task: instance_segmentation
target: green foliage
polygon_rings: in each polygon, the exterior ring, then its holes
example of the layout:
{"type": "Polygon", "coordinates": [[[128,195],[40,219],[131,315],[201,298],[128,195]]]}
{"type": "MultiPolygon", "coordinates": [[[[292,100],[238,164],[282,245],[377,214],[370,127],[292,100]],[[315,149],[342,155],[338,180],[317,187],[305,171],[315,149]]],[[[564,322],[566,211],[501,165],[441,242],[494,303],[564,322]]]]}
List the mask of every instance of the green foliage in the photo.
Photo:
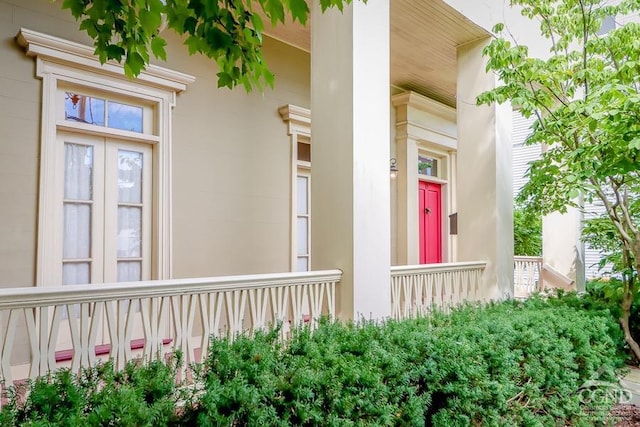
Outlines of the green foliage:
{"type": "Polygon", "coordinates": [[[609,332],[618,330],[614,321],[600,313],[580,311],[570,307],[536,300],[528,303],[507,302],[482,308],[465,306],[449,315],[437,314],[432,317],[378,325],[369,322],[356,325],[323,322],[317,331],[297,330],[286,346],[279,345],[276,333],[259,334],[253,339],[239,337],[234,341],[214,340],[201,376],[206,388],[196,403],[187,409],[186,423],[202,425],[479,425],[558,425],[567,420],[578,424],[591,422],[576,390],[602,367],[601,380],[612,380],[613,369],[622,363],[609,332]]]}
{"type": "MultiPolygon", "coordinates": [[[[621,302],[623,298],[623,291],[622,280],[616,277],[606,277],[586,282],[587,299],[593,301],[594,304],[599,304],[607,309],[616,320],[620,318],[622,314],[621,307],[621,302]]],[[[640,295],[636,294],[630,310],[631,317],[634,321],[631,325],[630,332],[636,341],[640,339],[640,310],[640,295]]]]}
{"type": "MultiPolygon", "coordinates": [[[[540,32],[550,45],[549,57],[545,59],[530,57],[527,46],[515,44],[503,37],[496,37],[483,51],[488,58],[487,71],[496,73],[504,85],[480,95],[477,100],[479,104],[503,103],[509,100],[520,108],[524,115],[537,117],[527,143],[544,143],[548,147],[530,167],[529,180],[519,195],[519,201],[542,213],[563,212],[570,206],[579,207],[583,201],[599,200],[604,206],[606,213],[604,217],[587,225],[587,236],[597,244],[608,246],[610,259],[624,278],[621,284],[624,296],[621,302],[623,312],[622,327],[628,331],[629,309],[638,287],[636,279],[640,268],[640,23],[630,22],[605,34],[599,34],[604,19],[609,16],[619,17],[640,12],[640,2],[636,0],[622,0],[617,4],[600,0],[511,0],[512,4],[521,6],[523,15],[540,23],[540,32]]],[[[629,340],[636,357],[640,361],[640,346],[629,340]]],[[[509,31],[503,26],[497,26],[496,31],[509,31]]]]}
{"type": "Polygon", "coordinates": [[[123,426],[152,426],[173,425],[177,420],[176,403],[179,397],[176,381],[176,370],[179,360],[175,358],[171,366],[158,361],[143,365],[129,363],[123,371],[115,372],[110,362],[86,369],[77,374],[65,369],[29,382],[25,385],[11,391],[7,405],[0,410],[0,426],[24,425],[29,426],[100,426],[104,425],[123,426]]]}
{"type": "MultiPolygon", "coordinates": [[[[628,277],[637,276],[636,271],[631,267],[636,264],[633,253],[628,254],[629,259],[625,259],[621,246],[619,236],[615,227],[611,220],[607,216],[603,215],[598,217],[588,219],[584,222],[582,234],[582,240],[589,243],[590,247],[599,251],[601,255],[599,262],[599,268],[602,273],[606,275],[625,275],[628,277]]],[[[622,283],[618,283],[621,287],[620,293],[622,291],[622,283]]]]}
{"type": "MultiPolygon", "coordinates": [[[[376,425],[421,426],[449,426],[594,425],[600,412],[593,413],[580,392],[581,385],[595,377],[601,381],[615,381],[614,372],[623,362],[611,333],[621,333],[610,315],[601,309],[584,310],[578,304],[563,300],[534,299],[523,303],[512,301],[480,307],[468,306],[453,310],[451,314],[436,313],[427,318],[377,324],[372,322],[341,324],[323,320],[313,333],[307,328],[295,329],[291,338],[283,345],[279,329],[257,333],[253,338],[238,336],[234,340],[213,338],[204,364],[194,370],[197,387],[190,388],[190,395],[178,395],[175,386],[175,370],[156,362],[149,366],[129,365],[124,373],[113,373],[109,364],[74,376],[67,371],[35,381],[24,405],[14,398],[0,413],[0,425],[111,425],[128,426],[159,425],[336,426],[376,425]]],[[[610,401],[600,402],[603,417],[610,401]]]]}
{"type": "MultiPolygon", "coordinates": [[[[608,335],[612,338],[615,345],[618,350],[619,354],[628,354],[628,347],[624,340],[623,333],[618,324],[618,320],[621,314],[620,301],[621,290],[620,285],[621,280],[616,278],[600,278],[602,279],[592,280],[586,283],[586,291],[579,294],[575,292],[566,292],[562,290],[557,290],[555,295],[549,295],[545,302],[551,306],[561,306],[583,311],[595,316],[602,316],[607,318],[608,335]]],[[[539,299],[538,295],[534,298],[539,299]]]]}
{"type": "Polygon", "coordinates": [[[541,33],[554,41],[551,58],[545,60],[528,57],[528,50],[525,46],[513,45],[505,39],[497,38],[484,50],[489,59],[488,70],[497,72],[505,85],[478,97],[480,103],[504,102],[508,99],[520,106],[524,115],[538,114],[529,143],[543,142],[551,147],[531,168],[530,182],[523,190],[522,199],[546,212],[565,209],[581,191],[590,199],[597,196],[598,188],[609,185],[608,181],[611,176],[622,178],[629,173],[633,174],[620,182],[637,181],[638,167],[636,161],[640,124],[637,119],[640,112],[640,95],[637,88],[639,73],[631,71],[628,67],[640,66],[640,51],[637,47],[640,25],[630,23],[599,38],[597,32],[605,16],[630,11],[630,2],[624,2],[619,6],[603,6],[599,0],[533,1],[521,0],[512,2],[523,6],[526,16],[541,18],[541,33]]]}
{"type": "MultiPolygon", "coordinates": [[[[103,64],[108,60],[124,61],[124,71],[130,77],[137,76],[149,63],[151,55],[166,61],[166,41],[158,32],[165,20],[168,27],[184,38],[190,54],[200,53],[214,60],[218,66],[218,86],[232,88],[241,84],[249,92],[254,86],[262,90],[266,86],[273,86],[274,76],[266,65],[262,52],[262,39],[265,25],[259,12],[274,25],[284,23],[287,17],[304,25],[308,19],[310,11],[306,0],[165,0],[137,0],[124,2],[120,0],[62,0],[62,8],[70,10],[73,16],[80,21],[80,29],[85,31],[94,41],[95,53],[103,64]]],[[[352,0],[320,0],[322,12],[331,7],[341,10],[352,0]]]]}
{"type": "Polygon", "coordinates": [[[521,256],[542,256],[542,218],[540,214],[531,211],[517,205],[514,211],[514,254],[521,256]]]}
{"type": "Polygon", "coordinates": [[[527,143],[545,143],[550,147],[531,167],[528,184],[524,187],[520,198],[545,213],[565,210],[567,206],[576,203],[574,199],[581,193],[589,200],[603,196],[613,203],[616,191],[600,191],[611,187],[616,190],[638,190],[638,156],[640,148],[640,94],[637,87],[640,82],[640,24],[629,23],[602,36],[597,34],[605,16],[626,14],[640,9],[638,1],[622,1],[620,5],[613,6],[599,0],[515,0],[511,3],[523,6],[523,15],[540,20],[540,32],[552,43],[550,59],[529,58],[527,46],[514,44],[500,36],[484,49],[488,60],[487,70],[498,73],[504,85],[479,96],[478,102],[486,104],[510,100],[519,107],[525,116],[538,115],[527,143]]]}

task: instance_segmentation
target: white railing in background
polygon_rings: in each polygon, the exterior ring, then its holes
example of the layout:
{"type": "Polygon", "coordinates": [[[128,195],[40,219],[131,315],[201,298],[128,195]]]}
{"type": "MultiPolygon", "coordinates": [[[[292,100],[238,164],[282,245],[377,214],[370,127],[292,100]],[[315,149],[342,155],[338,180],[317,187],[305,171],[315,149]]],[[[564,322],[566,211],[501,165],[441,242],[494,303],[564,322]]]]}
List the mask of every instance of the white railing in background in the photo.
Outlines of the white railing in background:
{"type": "Polygon", "coordinates": [[[543,290],[542,275],[543,261],[542,257],[524,256],[514,256],[514,293],[516,298],[525,298],[537,291],[543,290]]]}
{"type": "Polygon", "coordinates": [[[428,314],[433,307],[445,309],[466,301],[478,301],[482,274],[486,266],[486,262],[460,262],[456,263],[430,264],[407,266],[395,266],[391,268],[391,290],[392,318],[399,319],[428,314]]]}
{"type": "Polygon", "coordinates": [[[106,349],[104,357],[113,359],[116,367],[120,368],[137,356],[149,360],[164,357],[168,353],[180,348],[186,363],[199,360],[198,354],[205,354],[210,335],[220,336],[254,332],[276,322],[282,322],[286,326],[310,321],[312,325],[319,316],[335,317],[335,287],[341,278],[341,270],[253,275],[94,285],[80,285],[49,288],[22,288],[0,289],[0,378],[9,386],[15,379],[34,378],[60,366],[60,353],[67,353],[70,367],[74,370],[95,364],[99,358],[96,354],[98,348],[106,349]],[[137,354],[131,347],[134,341],[139,342],[137,354]]]}

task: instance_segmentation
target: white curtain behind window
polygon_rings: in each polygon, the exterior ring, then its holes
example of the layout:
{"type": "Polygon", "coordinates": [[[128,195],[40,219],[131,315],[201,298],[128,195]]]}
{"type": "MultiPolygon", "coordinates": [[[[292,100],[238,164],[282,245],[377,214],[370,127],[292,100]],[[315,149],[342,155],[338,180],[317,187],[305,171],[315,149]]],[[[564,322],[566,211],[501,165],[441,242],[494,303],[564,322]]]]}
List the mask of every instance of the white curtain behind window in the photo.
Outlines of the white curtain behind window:
{"type": "Polygon", "coordinates": [[[296,184],[297,190],[297,219],[296,224],[297,244],[297,265],[296,267],[297,271],[308,271],[310,267],[309,264],[310,259],[309,252],[309,229],[310,225],[309,208],[309,177],[304,175],[298,175],[296,184]]]}
{"type": "Polygon", "coordinates": [[[117,241],[118,271],[118,281],[141,281],[142,253],[142,214],[143,208],[142,180],[143,154],[140,152],[124,150],[118,150],[118,237],[117,241]]]}
{"type": "Polygon", "coordinates": [[[91,223],[93,191],[92,185],[93,179],[93,146],[65,143],[65,171],[63,212],[64,216],[63,231],[63,284],[83,284],[91,282],[90,261],[92,255],[90,251],[91,239],[91,223]]]}

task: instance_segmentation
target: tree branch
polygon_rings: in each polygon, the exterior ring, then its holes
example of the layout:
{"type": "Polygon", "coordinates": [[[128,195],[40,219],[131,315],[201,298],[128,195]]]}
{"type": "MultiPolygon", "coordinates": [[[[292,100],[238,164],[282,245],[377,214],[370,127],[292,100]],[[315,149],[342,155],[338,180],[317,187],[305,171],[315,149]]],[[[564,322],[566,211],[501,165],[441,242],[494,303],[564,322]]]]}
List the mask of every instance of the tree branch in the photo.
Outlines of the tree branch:
{"type": "Polygon", "coordinates": [[[622,212],[624,220],[628,228],[638,241],[638,230],[634,225],[628,209],[628,199],[627,195],[626,186],[624,193],[621,198],[620,191],[620,187],[624,184],[620,183],[617,183],[613,177],[609,177],[612,185],[616,185],[614,193],[616,197],[617,202],[622,212]]]}
{"type": "MultiPolygon", "coordinates": [[[[590,178],[589,181],[595,188],[596,193],[604,205],[608,215],[614,225],[618,231],[623,240],[623,244],[632,244],[633,240],[622,226],[621,222],[619,218],[616,210],[617,204],[615,205],[611,203],[599,184],[594,178],[590,178]]],[[[613,191],[616,192],[617,191],[614,187],[613,191]]]]}

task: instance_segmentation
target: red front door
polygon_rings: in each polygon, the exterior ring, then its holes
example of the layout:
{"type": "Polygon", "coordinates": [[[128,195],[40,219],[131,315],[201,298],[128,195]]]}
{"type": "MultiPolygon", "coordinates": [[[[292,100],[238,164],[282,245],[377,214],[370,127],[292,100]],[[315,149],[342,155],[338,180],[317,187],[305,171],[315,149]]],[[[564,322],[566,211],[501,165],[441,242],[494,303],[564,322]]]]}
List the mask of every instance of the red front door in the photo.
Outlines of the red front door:
{"type": "Polygon", "coordinates": [[[419,181],[419,230],[420,236],[419,240],[420,248],[420,264],[437,263],[442,262],[442,227],[441,218],[442,214],[441,203],[441,185],[423,181],[419,181]]]}

